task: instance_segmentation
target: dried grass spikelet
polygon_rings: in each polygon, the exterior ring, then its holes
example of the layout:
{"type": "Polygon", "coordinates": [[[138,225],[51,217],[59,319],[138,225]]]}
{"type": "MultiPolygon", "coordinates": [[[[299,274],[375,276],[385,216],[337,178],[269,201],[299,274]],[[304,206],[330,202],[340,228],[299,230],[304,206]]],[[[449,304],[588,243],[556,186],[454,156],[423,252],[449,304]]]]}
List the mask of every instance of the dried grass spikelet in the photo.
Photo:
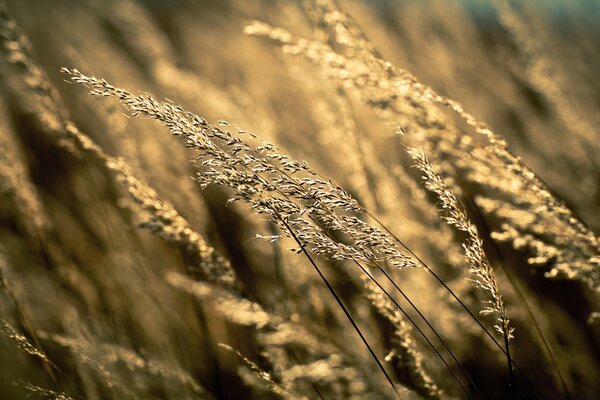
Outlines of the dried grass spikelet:
{"type": "Polygon", "coordinates": [[[440,222],[436,207],[428,201],[425,190],[416,182],[414,178],[401,168],[394,168],[393,173],[394,178],[406,188],[410,197],[411,201],[408,202],[415,211],[414,213],[420,217],[418,222],[422,226],[413,228],[418,234],[418,240],[423,242],[436,251],[436,255],[440,257],[447,265],[451,266],[456,270],[462,270],[462,259],[461,248],[453,239],[453,234],[450,228],[445,224],[440,222]],[[436,234],[432,235],[432,226],[436,234]]]}
{"type": "Polygon", "coordinates": [[[39,386],[29,383],[25,383],[24,387],[31,393],[29,394],[35,394],[41,396],[47,400],[76,400],[62,392],[60,392],[43,388],[39,386]]]}
{"type": "MultiPolygon", "coordinates": [[[[257,214],[267,215],[280,225],[282,232],[287,232],[291,229],[303,245],[313,253],[335,260],[359,260],[374,266],[385,264],[399,268],[420,266],[411,256],[406,254],[389,234],[353,215],[358,214],[368,218],[366,210],[340,187],[309,168],[307,164],[282,153],[272,144],[262,141],[255,147],[241,139],[247,132],[238,129],[235,134],[211,124],[205,120],[170,103],[160,102],[148,95],[135,96],[125,90],[112,86],[106,81],[84,75],[76,70],[63,69],[71,81],[88,87],[92,95],[115,96],[135,116],[146,116],[160,121],[167,126],[173,135],[184,140],[186,145],[197,152],[196,164],[203,168],[195,178],[202,187],[213,184],[229,187],[234,193],[231,201],[246,201],[257,214]],[[345,236],[347,240],[339,241],[329,236],[322,228],[320,223],[345,236]]],[[[258,140],[256,135],[249,134],[249,141],[258,140]]],[[[221,121],[221,126],[229,126],[225,121],[221,121]]]]}
{"type": "Polygon", "coordinates": [[[250,374],[245,376],[246,382],[253,387],[261,388],[264,384],[266,392],[267,390],[285,399],[296,399],[303,398],[293,393],[293,391],[287,387],[277,382],[270,373],[265,371],[239,351],[228,345],[223,343],[219,343],[219,347],[231,352],[238,356],[246,366],[250,372],[250,374]]]}
{"type": "Polygon", "coordinates": [[[28,354],[37,358],[50,365],[53,365],[44,352],[39,349],[32,343],[22,334],[18,332],[15,328],[6,321],[5,320],[1,320],[2,325],[1,330],[4,335],[15,342],[16,345],[23,351],[28,354]]]}
{"type": "Polygon", "coordinates": [[[415,162],[415,166],[422,172],[426,188],[435,194],[439,200],[444,214],[444,220],[458,230],[468,235],[463,244],[467,265],[472,276],[471,280],[476,287],[487,293],[489,299],[483,303],[487,305],[480,312],[485,315],[490,314],[495,315],[497,322],[493,325],[498,333],[509,339],[513,337],[514,328],[511,327],[507,312],[502,298],[494,272],[483,249],[483,243],[479,236],[476,226],[472,223],[453,192],[448,189],[442,177],[436,173],[421,149],[408,150],[415,162]]]}

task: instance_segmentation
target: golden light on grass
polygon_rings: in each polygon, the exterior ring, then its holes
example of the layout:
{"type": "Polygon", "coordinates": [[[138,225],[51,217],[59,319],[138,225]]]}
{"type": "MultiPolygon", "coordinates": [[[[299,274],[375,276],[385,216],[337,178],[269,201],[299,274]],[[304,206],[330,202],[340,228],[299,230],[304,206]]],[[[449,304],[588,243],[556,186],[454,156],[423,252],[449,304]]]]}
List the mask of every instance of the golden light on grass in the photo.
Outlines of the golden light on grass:
{"type": "Polygon", "coordinates": [[[600,168],[598,164],[597,99],[600,88],[592,78],[600,63],[594,46],[600,34],[591,21],[600,11],[595,5],[498,1],[449,3],[438,0],[395,2],[308,0],[303,2],[173,1],[126,0],[66,2],[0,1],[0,308],[0,390],[2,398],[93,399],[235,399],[244,398],[401,399],[592,399],[599,392],[598,313],[600,282],[600,168]]]}

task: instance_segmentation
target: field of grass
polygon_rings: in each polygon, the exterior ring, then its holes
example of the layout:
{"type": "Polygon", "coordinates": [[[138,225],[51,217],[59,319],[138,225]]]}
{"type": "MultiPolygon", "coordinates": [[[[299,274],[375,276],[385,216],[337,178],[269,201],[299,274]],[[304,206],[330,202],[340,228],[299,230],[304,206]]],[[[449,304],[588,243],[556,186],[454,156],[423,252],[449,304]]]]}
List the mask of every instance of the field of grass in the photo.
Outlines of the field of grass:
{"type": "Polygon", "coordinates": [[[400,0],[0,0],[0,400],[31,398],[64,400],[164,399],[597,399],[600,392],[600,111],[600,1],[400,0]]]}

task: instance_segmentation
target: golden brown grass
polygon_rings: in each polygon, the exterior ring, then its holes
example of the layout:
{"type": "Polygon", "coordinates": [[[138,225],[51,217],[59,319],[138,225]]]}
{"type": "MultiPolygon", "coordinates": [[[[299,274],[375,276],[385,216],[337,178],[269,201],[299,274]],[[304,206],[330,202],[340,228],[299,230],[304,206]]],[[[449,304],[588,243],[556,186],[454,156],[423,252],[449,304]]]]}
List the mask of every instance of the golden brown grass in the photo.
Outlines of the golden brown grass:
{"type": "Polygon", "coordinates": [[[320,0],[289,2],[96,1],[78,2],[0,2],[0,274],[2,328],[0,333],[1,398],[97,399],[334,398],[592,399],[599,390],[598,321],[600,266],[598,167],[594,155],[599,145],[593,102],[600,90],[589,78],[599,62],[593,46],[600,34],[585,17],[600,10],[566,3],[542,7],[497,1],[482,5],[436,1],[402,3],[320,0]],[[569,54],[568,64],[555,56],[569,54]]]}

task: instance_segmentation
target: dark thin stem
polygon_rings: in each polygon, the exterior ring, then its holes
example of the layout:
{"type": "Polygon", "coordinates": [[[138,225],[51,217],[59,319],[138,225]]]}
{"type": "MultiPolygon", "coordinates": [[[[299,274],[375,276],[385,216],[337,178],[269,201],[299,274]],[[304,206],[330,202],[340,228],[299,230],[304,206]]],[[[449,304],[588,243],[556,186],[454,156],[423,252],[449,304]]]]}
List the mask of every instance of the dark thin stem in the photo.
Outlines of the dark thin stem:
{"type": "MultiPolygon", "coordinates": [[[[280,254],[280,247],[277,240],[273,242],[274,270],[275,280],[277,288],[283,288],[283,293],[287,292],[285,279],[282,274],[282,260],[280,254]]],[[[325,399],[315,382],[311,378],[309,382],[316,394],[321,400],[325,400],[325,399]]],[[[279,233],[278,225],[274,222],[270,221],[268,225],[271,235],[278,235],[279,233]]],[[[291,358],[295,361],[296,365],[300,365],[300,361],[293,349],[286,347],[286,351],[291,358]]],[[[278,294],[279,299],[289,314],[288,303],[281,298],[281,291],[278,294]]]]}
{"type": "Polygon", "coordinates": [[[280,222],[287,228],[293,238],[301,249],[301,251],[307,258],[327,287],[330,292],[334,297],[336,301],[343,311],[346,316],[374,359],[378,367],[384,375],[399,399],[400,395],[394,383],[364,336],[362,332],[352,317],[348,310],[335,290],[331,285],[318,266],[304,247],[302,243],[291,228],[284,219],[279,218],[280,222]]]}
{"type": "Polygon", "coordinates": [[[435,336],[439,339],[443,346],[445,348],[467,378],[479,396],[479,397],[483,398],[483,396],[474,382],[463,366],[460,362],[456,357],[444,340],[438,333],[426,318],[416,306],[409,298],[404,292],[395,282],[383,268],[381,271],[388,280],[397,290],[403,297],[413,308],[433,332],[435,336]]]}
{"type": "MultiPolygon", "coordinates": [[[[384,293],[403,314],[411,323],[417,330],[434,351],[451,373],[469,400],[471,398],[468,392],[456,374],[443,357],[439,351],[431,341],[422,330],[416,323],[397,302],[379,283],[360,263],[354,261],[359,267],[384,293]]],[[[448,348],[448,350],[452,355],[452,353],[448,348]]]]}
{"type": "MultiPolygon", "coordinates": [[[[566,400],[572,400],[572,396],[570,392],[560,368],[558,361],[537,320],[522,289],[513,275],[502,261],[502,255],[492,239],[490,248],[500,267],[519,298],[529,320],[532,324],[542,343],[552,363],[560,381],[564,392],[566,400]]],[[[479,209],[469,196],[467,204],[489,237],[490,230],[483,215],[480,213],[479,209]]]]}
{"type": "Polygon", "coordinates": [[[508,319],[505,314],[502,318],[502,332],[504,339],[506,351],[507,365],[509,376],[509,387],[512,392],[514,397],[520,400],[520,396],[517,391],[516,387],[516,383],[513,370],[511,353],[510,352],[510,346],[509,342],[510,336],[510,330],[508,326],[508,319]]]}
{"type": "MultiPolygon", "coordinates": [[[[508,357],[509,355],[506,350],[489,331],[474,314],[454,292],[443,280],[408,247],[394,234],[376,217],[365,209],[365,213],[369,216],[376,222],[402,246],[409,254],[413,256],[418,263],[438,281],[469,315],[500,350],[508,357]]],[[[512,358],[510,358],[510,362],[529,384],[540,398],[544,399],[544,397],[524,372],[512,358]]]]}
{"type": "Polygon", "coordinates": [[[553,364],[560,381],[563,388],[565,397],[569,400],[573,399],[560,368],[558,361],[539,325],[522,291],[516,281],[514,281],[512,276],[503,268],[508,279],[511,283],[515,291],[521,300],[524,308],[537,333],[553,364]]]}
{"type": "Polygon", "coordinates": [[[539,325],[523,293],[517,283],[513,281],[511,275],[507,273],[506,269],[504,269],[507,277],[512,284],[515,291],[522,301],[522,303],[527,314],[542,342],[554,366],[564,391],[565,397],[569,400],[573,399],[560,368],[558,361],[539,325]]]}
{"type": "MultiPolygon", "coordinates": [[[[504,354],[508,356],[507,351],[487,329],[483,325],[481,322],[473,313],[443,281],[435,272],[428,267],[425,269],[442,285],[461,306],[465,310],[493,342],[504,354]]],[[[531,380],[527,376],[517,363],[511,358],[510,359],[511,364],[517,369],[523,377],[534,390],[539,397],[543,399],[544,397],[535,386],[531,380]]]]}
{"type": "MultiPolygon", "coordinates": [[[[509,341],[509,338],[507,334],[505,334],[504,337],[507,359],[507,366],[509,373],[509,388],[513,397],[514,398],[520,400],[520,396],[518,394],[516,387],[516,383],[514,378],[513,369],[511,361],[509,341]]],[[[504,332],[507,328],[503,328],[504,332]]]]}

